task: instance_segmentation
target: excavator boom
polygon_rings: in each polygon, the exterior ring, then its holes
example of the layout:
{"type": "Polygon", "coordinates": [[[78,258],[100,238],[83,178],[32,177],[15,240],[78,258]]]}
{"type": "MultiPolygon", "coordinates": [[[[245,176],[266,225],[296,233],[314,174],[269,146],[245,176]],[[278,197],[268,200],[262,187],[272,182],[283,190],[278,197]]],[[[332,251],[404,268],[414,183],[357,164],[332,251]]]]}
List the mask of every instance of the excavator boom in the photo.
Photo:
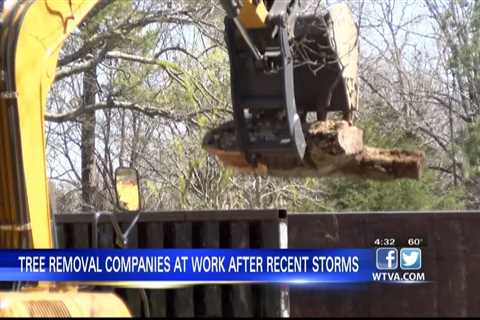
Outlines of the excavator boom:
{"type": "MultiPolygon", "coordinates": [[[[52,248],[54,244],[51,221],[46,171],[44,127],[44,115],[47,96],[54,77],[59,53],[65,39],[95,5],[97,0],[40,0],[11,2],[3,10],[0,43],[1,74],[0,101],[0,247],[5,248],[52,248]]],[[[23,289],[19,292],[0,292],[0,317],[34,317],[105,316],[127,316],[131,314],[121,299],[110,293],[100,293],[78,292],[74,286],[69,286],[59,289],[49,284],[41,284],[36,288],[23,289]]]]}
{"type": "Polygon", "coordinates": [[[0,192],[1,196],[0,209],[2,213],[0,245],[4,247],[22,247],[49,248],[53,247],[46,169],[44,126],[44,115],[47,96],[54,77],[59,53],[65,39],[93,7],[97,1],[84,0],[58,1],[54,0],[17,1],[3,11],[0,48],[1,56],[2,83],[0,105],[0,120],[2,124],[0,134],[1,157],[0,162],[0,192]]]}

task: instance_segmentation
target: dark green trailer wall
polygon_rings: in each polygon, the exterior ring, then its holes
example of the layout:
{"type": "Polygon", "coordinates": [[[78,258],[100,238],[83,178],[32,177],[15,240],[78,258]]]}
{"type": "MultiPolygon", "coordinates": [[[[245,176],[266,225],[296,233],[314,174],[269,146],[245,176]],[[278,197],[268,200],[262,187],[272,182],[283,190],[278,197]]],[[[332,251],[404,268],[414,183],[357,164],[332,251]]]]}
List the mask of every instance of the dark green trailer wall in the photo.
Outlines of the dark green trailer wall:
{"type": "MultiPolygon", "coordinates": [[[[430,284],[390,285],[375,284],[331,287],[321,286],[293,286],[287,288],[276,285],[266,286],[255,285],[201,286],[183,289],[161,290],[117,290],[125,299],[135,315],[172,316],[280,316],[289,313],[291,317],[304,316],[320,317],[354,316],[480,316],[480,212],[383,212],[343,213],[296,213],[288,214],[283,210],[241,210],[237,211],[168,212],[144,213],[129,235],[128,247],[224,247],[256,247],[279,248],[288,235],[288,248],[357,247],[370,247],[376,238],[393,238],[400,242],[412,237],[425,239],[422,250],[423,270],[430,284]],[[280,224],[284,225],[288,219],[288,228],[282,235],[279,231],[280,224]]],[[[94,214],[60,214],[56,216],[59,240],[62,247],[79,248],[92,247],[95,241],[93,235],[98,234],[98,247],[113,247],[116,239],[114,230],[107,216],[102,216],[95,222],[94,214]]],[[[132,219],[132,215],[120,214],[118,220],[125,230],[132,219]]]]}
{"type": "Polygon", "coordinates": [[[363,247],[370,246],[376,238],[393,238],[399,241],[412,237],[424,238],[425,245],[422,249],[422,263],[426,278],[433,282],[425,284],[393,285],[375,284],[333,289],[290,287],[290,306],[291,316],[372,316],[376,317],[399,316],[480,316],[480,212],[390,212],[338,214],[289,214],[289,248],[331,247],[363,247]]]}
{"type": "MultiPolygon", "coordinates": [[[[232,210],[228,211],[152,212],[142,213],[129,234],[126,247],[135,248],[280,248],[279,224],[285,222],[286,214],[285,210],[232,210]]],[[[281,303],[289,298],[285,293],[288,288],[275,285],[203,285],[188,288],[163,290],[117,289],[118,294],[123,297],[132,312],[136,316],[177,317],[225,316],[260,317],[280,317],[282,312],[281,303]]],[[[119,241],[109,215],[81,214],[57,214],[55,218],[57,225],[58,240],[60,248],[86,248],[95,247],[97,242],[99,248],[113,248],[119,241]]],[[[135,215],[123,213],[115,215],[121,230],[127,230],[135,215]]],[[[109,288],[95,288],[99,290],[113,290],[109,288]]],[[[284,309],[289,305],[283,302],[284,309]]]]}

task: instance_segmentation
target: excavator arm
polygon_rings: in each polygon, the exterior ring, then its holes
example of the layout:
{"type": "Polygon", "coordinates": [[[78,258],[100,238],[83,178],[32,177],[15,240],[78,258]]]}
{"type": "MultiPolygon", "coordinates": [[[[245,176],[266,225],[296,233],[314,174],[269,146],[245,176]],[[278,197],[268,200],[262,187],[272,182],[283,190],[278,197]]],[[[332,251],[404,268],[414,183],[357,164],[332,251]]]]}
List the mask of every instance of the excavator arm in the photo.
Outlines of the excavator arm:
{"type": "MultiPolygon", "coordinates": [[[[46,171],[44,116],[48,92],[55,76],[58,55],[65,39],[78,25],[97,2],[96,0],[27,0],[29,1],[7,2],[3,8],[0,44],[1,71],[0,104],[0,248],[54,248],[46,171]]],[[[58,288],[47,283],[40,283],[37,288],[24,289],[20,292],[0,292],[0,316],[43,317],[60,316],[64,317],[77,316],[87,317],[96,316],[127,316],[131,313],[120,298],[111,293],[100,293],[78,292],[76,287],[67,285],[62,288],[58,288]]]]}
{"type": "Polygon", "coordinates": [[[345,4],[337,5],[326,14],[315,5],[307,1],[237,0],[221,0],[227,14],[225,21],[225,38],[229,53],[231,80],[231,91],[236,139],[241,155],[237,162],[245,162],[254,167],[266,158],[290,158],[299,163],[303,162],[306,150],[306,140],[304,132],[308,113],[312,113],[321,121],[326,120],[328,112],[339,112],[344,120],[351,122],[353,112],[357,105],[356,73],[358,56],[357,31],[351,12],[345,4]]]}

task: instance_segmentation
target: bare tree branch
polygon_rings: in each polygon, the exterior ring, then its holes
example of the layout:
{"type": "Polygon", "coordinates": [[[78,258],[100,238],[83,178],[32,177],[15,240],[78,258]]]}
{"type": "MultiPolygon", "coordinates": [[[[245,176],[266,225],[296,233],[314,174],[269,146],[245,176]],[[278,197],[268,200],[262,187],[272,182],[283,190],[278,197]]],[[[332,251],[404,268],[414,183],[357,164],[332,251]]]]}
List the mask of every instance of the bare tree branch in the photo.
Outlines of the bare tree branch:
{"type": "Polygon", "coordinates": [[[44,120],[59,123],[69,121],[76,121],[78,117],[86,113],[99,110],[114,109],[122,109],[134,111],[142,113],[152,118],[159,117],[178,122],[186,121],[194,124],[193,118],[199,115],[210,112],[212,110],[204,110],[193,112],[183,115],[178,115],[162,110],[158,108],[142,106],[133,102],[123,101],[103,101],[95,104],[77,108],[73,110],[57,114],[47,113],[44,120]]]}

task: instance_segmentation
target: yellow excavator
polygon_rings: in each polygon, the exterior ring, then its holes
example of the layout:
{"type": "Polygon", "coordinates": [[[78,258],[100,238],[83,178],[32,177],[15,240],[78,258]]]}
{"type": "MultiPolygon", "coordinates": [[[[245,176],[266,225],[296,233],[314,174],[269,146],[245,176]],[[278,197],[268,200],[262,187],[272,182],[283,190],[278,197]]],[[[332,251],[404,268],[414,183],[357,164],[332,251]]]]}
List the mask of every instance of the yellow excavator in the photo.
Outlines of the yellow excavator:
{"type": "MultiPolygon", "coordinates": [[[[310,13],[299,5],[299,1],[275,0],[219,0],[225,11],[225,37],[231,65],[232,104],[238,139],[248,162],[254,162],[257,157],[267,153],[292,153],[302,160],[305,152],[305,140],[302,127],[309,112],[314,113],[318,119],[325,119],[327,113],[333,111],[341,113],[344,119],[350,120],[357,105],[357,90],[356,79],[358,50],[355,24],[349,8],[340,4],[323,16],[314,11],[310,13]],[[261,130],[264,121],[275,121],[282,124],[282,129],[272,133],[269,141],[253,141],[248,134],[252,130],[261,130]]],[[[58,57],[64,41],[96,4],[98,0],[1,0],[0,53],[0,248],[54,248],[54,238],[46,172],[44,117],[48,92],[55,76],[58,57]]],[[[36,287],[23,288],[13,291],[0,292],[0,316],[129,316],[129,311],[122,300],[112,293],[81,292],[76,285],[61,285],[50,283],[39,283],[36,287]]],[[[136,196],[125,201],[139,201],[136,196]]]]}

